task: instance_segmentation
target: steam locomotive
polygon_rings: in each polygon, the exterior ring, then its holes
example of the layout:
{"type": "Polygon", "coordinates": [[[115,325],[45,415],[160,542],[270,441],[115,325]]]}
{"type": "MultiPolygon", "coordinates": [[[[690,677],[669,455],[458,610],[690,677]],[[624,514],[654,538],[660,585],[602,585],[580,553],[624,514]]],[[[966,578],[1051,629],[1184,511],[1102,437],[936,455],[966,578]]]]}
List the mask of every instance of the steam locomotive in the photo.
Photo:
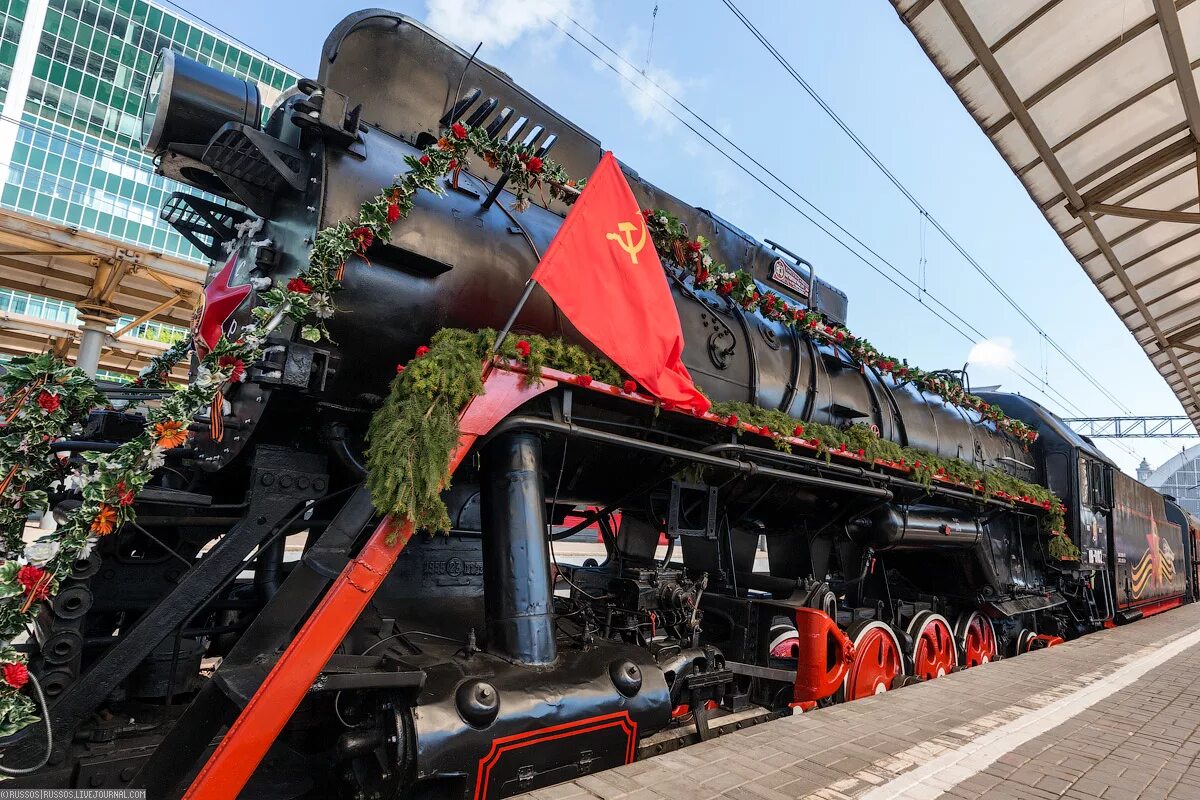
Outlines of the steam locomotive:
{"type": "MultiPolygon", "coordinates": [[[[832,426],[868,425],[885,439],[1043,484],[1061,497],[1078,560],[1051,558],[1037,508],[841,458],[780,450],[716,424],[554,379],[493,425],[465,458],[445,496],[453,526],[448,536],[414,536],[273,745],[242,797],[481,798],[513,795],[821,704],[853,699],[1050,645],[1195,599],[1197,523],[1176,504],[1121,473],[1094,445],[1029,398],[994,392],[983,396],[1040,433],[1027,448],[978,415],[862,365],[845,350],[739,308],[666,266],[686,341],[685,365],[710,399],[742,401],[832,426]],[[583,529],[599,531],[609,555],[578,567],[553,563],[552,543],[583,529]]],[[[392,237],[348,264],[328,342],[307,342],[289,320],[274,330],[265,357],[230,391],[220,440],[204,419],[137,499],[137,522],[102,540],[42,610],[27,649],[50,703],[50,759],[13,787],[146,788],[151,798],[180,797],[340,570],[359,549],[375,516],[364,482],[364,432],[400,362],[442,328],[501,327],[568,208],[546,197],[517,214],[500,171],[474,163],[441,196],[425,192],[392,237]],[[288,560],[287,537],[303,544],[299,560],[288,560]]],[[[587,176],[602,156],[600,144],[491,68],[401,14],[373,9],[346,17],[325,40],[319,73],[264,110],[256,86],[167,51],[159,59],[145,102],[143,137],[161,172],[198,190],[172,195],[161,216],[220,268],[233,257],[232,283],[253,289],[223,324],[228,337],[249,323],[258,294],[302,271],[317,231],[351,215],[456,120],[552,155],[571,175],[587,176]]],[[[670,196],[625,167],[642,207],[668,210],[712,243],[714,258],[750,270],[761,285],[842,324],[848,299],[802,258],[670,196]]],[[[103,451],[137,434],[139,390],[128,389],[129,410],[96,412],[74,449],[103,451]]],[[[546,295],[534,293],[513,331],[558,336],[587,346],[546,295]]],[[[3,768],[34,764],[47,743],[36,727],[3,742],[3,768]]]]}

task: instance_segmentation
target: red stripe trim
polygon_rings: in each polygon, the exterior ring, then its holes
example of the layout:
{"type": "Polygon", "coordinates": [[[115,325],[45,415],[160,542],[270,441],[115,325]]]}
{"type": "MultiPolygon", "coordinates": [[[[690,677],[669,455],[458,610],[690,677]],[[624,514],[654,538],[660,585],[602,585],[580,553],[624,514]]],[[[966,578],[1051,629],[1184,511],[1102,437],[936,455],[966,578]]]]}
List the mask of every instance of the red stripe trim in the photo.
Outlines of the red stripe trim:
{"type": "Polygon", "coordinates": [[[626,710],[611,714],[588,718],[500,738],[493,740],[490,750],[479,762],[474,800],[484,800],[489,794],[491,771],[505,752],[537,744],[589,733],[608,728],[618,727],[626,732],[627,742],[624,764],[632,763],[636,754],[637,725],[626,710]]]}

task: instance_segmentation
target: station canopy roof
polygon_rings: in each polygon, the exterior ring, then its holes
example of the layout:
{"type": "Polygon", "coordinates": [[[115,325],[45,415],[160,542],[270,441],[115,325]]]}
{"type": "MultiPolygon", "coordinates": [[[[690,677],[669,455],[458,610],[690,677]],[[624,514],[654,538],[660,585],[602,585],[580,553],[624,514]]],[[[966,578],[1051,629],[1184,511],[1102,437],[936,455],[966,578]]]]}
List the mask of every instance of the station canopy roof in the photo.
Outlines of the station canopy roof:
{"type": "Polygon", "coordinates": [[[1200,67],[1200,3],[1195,0],[892,0],[894,6],[939,70],[1013,170],[1056,231],[1174,391],[1194,424],[1200,427],[1200,139],[1200,111],[1195,70],[1200,67]]]}

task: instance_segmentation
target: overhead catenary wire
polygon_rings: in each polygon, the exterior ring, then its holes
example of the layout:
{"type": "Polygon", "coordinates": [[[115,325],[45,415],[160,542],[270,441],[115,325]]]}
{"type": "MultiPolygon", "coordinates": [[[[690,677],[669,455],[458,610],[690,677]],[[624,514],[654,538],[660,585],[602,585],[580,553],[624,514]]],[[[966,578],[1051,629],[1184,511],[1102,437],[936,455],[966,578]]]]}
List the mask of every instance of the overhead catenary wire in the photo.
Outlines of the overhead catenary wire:
{"type": "MultiPolygon", "coordinates": [[[[649,77],[641,75],[640,70],[606,42],[573,17],[567,16],[567,20],[638,75],[638,80],[611,62],[552,18],[546,18],[549,23],[600,63],[644,94],[686,128],[783,203],[788,206],[904,294],[921,305],[972,345],[989,337],[854,234],[673,94],[649,77]],[[677,105],[699,124],[724,142],[741,156],[744,161],[734,157],[646,88],[647,84],[677,105]],[[823,224],[748,167],[745,162],[750,162],[829,224],[823,224]],[[842,233],[920,293],[908,289],[840,237],[830,227],[842,233]],[[922,297],[929,299],[932,303],[923,302],[922,297]]],[[[1064,414],[1087,415],[1077,405],[1030,368],[1015,359],[1014,363],[1023,373],[1009,367],[1014,375],[1061,409],[1072,409],[1064,414]]],[[[1115,443],[1132,455],[1136,455],[1127,445],[1115,443]]]]}
{"type": "Polygon", "coordinates": [[[1088,370],[1081,365],[1051,336],[1034,319],[966,249],[949,232],[920,202],[915,196],[870,149],[853,130],[812,87],[795,68],[737,6],[732,0],[721,0],[726,6],[784,69],[900,192],[915,207],[922,213],[933,227],[1036,332],[1073,367],[1106,397],[1126,414],[1133,414],[1132,410],[1123,403],[1088,370]]]}
{"type": "MultiPolygon", "coordinates": [[[[921,297],[882,270],[827,227],[746,166],[743,162],[733,158],[713,141],[629,76],[552,19],[550,23],[602,64],[645,93],[679,122],[782,202],[787,205],[911,299],[921,302],[921,297]]],[[[701,125],[723,141],[827,222],[917,290],[921,288],[918,283],[830,216],[760,161],[656,82],[646,77],[645,81],[685,111],[701,125]]],[[[984,339],[989,337],[934,295],[925,290],[924,294],[945,313],[940,313],[927,304],[921,303],[970,344],[977,344],[977,337],[984,339]],[[951,316],[958,324],[945,317],[951,316]]],[[[567,17],[573,24],[632,69],[637,69],[609,45],[573,18],[567,17]]],[[[1032,379],[1017,374],[1035,389],[1040,389],[1040,381],[1032,370],[1027,370],[1032,379]]]]}

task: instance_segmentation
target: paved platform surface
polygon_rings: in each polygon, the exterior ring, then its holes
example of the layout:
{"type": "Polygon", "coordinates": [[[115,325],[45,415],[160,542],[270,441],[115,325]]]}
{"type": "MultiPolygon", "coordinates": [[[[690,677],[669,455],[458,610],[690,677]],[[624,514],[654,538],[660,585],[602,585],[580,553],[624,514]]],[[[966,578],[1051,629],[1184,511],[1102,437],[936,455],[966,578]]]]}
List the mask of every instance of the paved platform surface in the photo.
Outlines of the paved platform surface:
{"type": "Polygon", "coordinates": [[[997,800],[1040,800],[1063,797],[1073,800],[1200,800],[1200,603],[1045,650],[971,669],[901,690],[756,726],[698,745],[525,795],[538,800],[707,800],[712,797],[745,800],[789,800],[797,798],[888,800],[895,798],[950,800],[985,797],[997,800]]]}

